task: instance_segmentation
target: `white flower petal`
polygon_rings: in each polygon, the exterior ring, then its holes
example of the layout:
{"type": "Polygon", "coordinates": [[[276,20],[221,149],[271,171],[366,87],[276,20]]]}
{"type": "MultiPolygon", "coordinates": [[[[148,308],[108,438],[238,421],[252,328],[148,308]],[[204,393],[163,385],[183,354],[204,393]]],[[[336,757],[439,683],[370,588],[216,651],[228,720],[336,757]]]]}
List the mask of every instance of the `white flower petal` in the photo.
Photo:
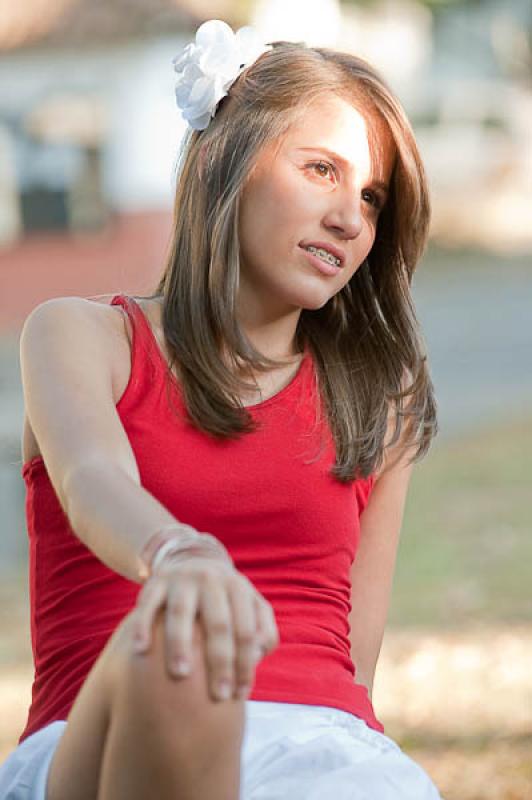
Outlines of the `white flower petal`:
{"type": "Polygon", "coordinates": [[[183,50],[180,54],[176,55],[172,61],[175,70],[177,71],[181,69],[190,59],[193,52],[194,46],[192,43],[189,43],[183,50]]]}
{"type": "Polygon", "coordinates": [[[238,49],[235,47],[225,49],[218,47],[204,52],[201,56],[200,65],[205,74],[215,76],[219,75],[226,79],[231,78],[234,80],[237,76],[240,65],[240,55],[238,49]]]}
{"type": "Polygon", "coordinates": [[[214,108],[222,97],[227,94],[221,85],[219,80],[214,81],[207,77],[197,80],[193,86],[188,99],[187,107],[194,107],[199,114],[202,114],[208,110],[214,108]]]}
{"type": "Polygon", "coordinates": [[[177,84],[175,88],[175,95],[177,104],[179,108],[183,108],[188,105],[188,102],[190,94],[190,86],[184,83],[182,84],[177,84]]]}
{"type": "Polygon", "coordinates": [[[244,26],[235,34],[227,23],[220,20],[209,20],[201,25],[196,32],[196,43],[190,43],[172,61],[177,76],[175,91],[177,105],[181,109],[183,117],[197,130],[203,130],[214,115],[219,101],[226,96],[231,85],[245,67],[251,64],[261,55],[273,47],[263,43],[255,30],[249,26],[244,26]]]}
{"type": "Polygon", "coordinates": [[[210,112],[199,116],[195,116],[193,115],[187,116],[183,112],[183,117],[190,125],[193,129],[198,130],[204,130],[208,126],[211,119],[212,119],[212,115],[210,112]]]}
{"type": "Polygon", "coordinates": [[[192,82],[204,76],[204,74],[200,66],[196,63],[190,62],[185,67],[182,73],[182,79],[187,82],[192,82]]]}
{"type": "Polygon", "coordinates": [[[174,65],[181,60],[186,58],[188,54],[190,48],[190,44],[188,44],[180,50],[174,57],[172,60],[172,64],[174,65]]]}
{"type": "Polygon", "coordinates": [[[188,105],[192,106],[193,105],[200,110],[201,113],[211,106],[212,106],[214,94],[214,86],[212,80],[208,77],[202,77],[193,83],[188,101],[188,105]]]}
{"type": "Polygon", "coordinates": [[[230,47],[234,41],[234,34],[230,26],[221,20],[214,19],[207,21],[200,26],[196,33],[196,44],[203,49],[209,49],[215,46],[230,47]]]}

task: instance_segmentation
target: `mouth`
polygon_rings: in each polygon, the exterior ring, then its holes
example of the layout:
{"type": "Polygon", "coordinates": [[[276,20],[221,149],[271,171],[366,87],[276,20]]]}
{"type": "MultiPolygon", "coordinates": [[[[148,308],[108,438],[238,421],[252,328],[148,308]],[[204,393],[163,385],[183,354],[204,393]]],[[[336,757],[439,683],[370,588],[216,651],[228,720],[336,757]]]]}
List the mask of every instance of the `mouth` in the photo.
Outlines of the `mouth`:
{"type": "Polygon", "coordinates": [[[341,273],[341,267],[337,266],[337,264],[333,263],[318,256],[313,252],[306,248],[301,248],[305,254],[306,261],[321,273],[327,276],[335,276],[341,273]]]}
{"type": "Polygon", "coordinates": [[[306,250],[314,255],[325,263],[338,268],[342,267],[345,262],[345,255],[341,249],[327,243],[321,242],[303,242],[299,245],[302,249],[306,250]]]}

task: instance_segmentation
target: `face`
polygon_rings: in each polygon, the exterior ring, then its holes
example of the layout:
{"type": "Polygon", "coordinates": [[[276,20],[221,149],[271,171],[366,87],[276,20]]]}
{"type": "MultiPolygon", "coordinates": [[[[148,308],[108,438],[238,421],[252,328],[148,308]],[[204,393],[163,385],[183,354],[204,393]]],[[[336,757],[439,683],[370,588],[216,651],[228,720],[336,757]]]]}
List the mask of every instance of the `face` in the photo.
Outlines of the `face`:
{"type": "Polygon", "coordinates": [[[301,309],[319,309],[347,284],[369,253],[375,239],[379,214],[386,200],[386,188],[389,183],[396,155],[395,145],[386,125],[375,112],[361,111],[339,96],[318,99],[278,142],[271,143],[264,149],[242,192],[239,222],[241,265],[238,306],[244,322],[254,320],[254,324],[270,324],[281,318],[298,318],[301,309]],[[335,246],[343,255],[342,267],[332,275],[323,274],[303,246],[314,242],[335,246]]]}

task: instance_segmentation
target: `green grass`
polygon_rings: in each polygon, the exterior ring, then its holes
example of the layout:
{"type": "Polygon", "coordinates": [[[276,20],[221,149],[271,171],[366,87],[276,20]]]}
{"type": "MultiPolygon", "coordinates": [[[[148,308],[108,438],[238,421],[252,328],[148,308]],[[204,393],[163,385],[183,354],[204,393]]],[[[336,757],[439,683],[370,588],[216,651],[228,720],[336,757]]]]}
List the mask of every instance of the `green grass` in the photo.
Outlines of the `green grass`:
{"type": "Polygon", "coordinates": [[[488,429],[482,433],[441,444],[436,441],[426,458],[415,466],[406,507],[389,618],[389,626],[419,626],[458,627],[466,623],[530,622],[532,618],[532,521],[532,418],[510,421],[506,426],[488,429]]]}

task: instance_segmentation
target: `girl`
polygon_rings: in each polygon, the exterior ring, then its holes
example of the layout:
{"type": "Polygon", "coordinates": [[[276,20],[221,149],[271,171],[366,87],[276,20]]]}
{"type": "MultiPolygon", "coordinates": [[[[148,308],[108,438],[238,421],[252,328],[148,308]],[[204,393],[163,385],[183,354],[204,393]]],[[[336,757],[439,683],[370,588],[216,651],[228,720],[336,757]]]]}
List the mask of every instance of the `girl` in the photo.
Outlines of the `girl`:
{"type": "Polygon", "coordinates": [[[411,128],[397,100],[370,66],[349,54],[284,41],[264,46],[248,27],[234,34],[224,22],[206,22],[176,62],[177,100],[191,126],[180,154],[172,245],[160,283],[149,298],[116,295],[110,303],[67,297],[39,305],[26,321],[20,340],[26,415],[23,449],[30,545],[30,586],[35,678],[27,726],[0,773],[0,797],[11,800],[171,800],[322,800],[326,799],[429,800],[440,796],[427,774],[387,736],[372,707],[372,686],[385,624],[404,505],[413,463],[425,454],[437,429],[433,389],[410,293],[411,278],[426,241],[429,207],[424,173],[411,128]]]}

